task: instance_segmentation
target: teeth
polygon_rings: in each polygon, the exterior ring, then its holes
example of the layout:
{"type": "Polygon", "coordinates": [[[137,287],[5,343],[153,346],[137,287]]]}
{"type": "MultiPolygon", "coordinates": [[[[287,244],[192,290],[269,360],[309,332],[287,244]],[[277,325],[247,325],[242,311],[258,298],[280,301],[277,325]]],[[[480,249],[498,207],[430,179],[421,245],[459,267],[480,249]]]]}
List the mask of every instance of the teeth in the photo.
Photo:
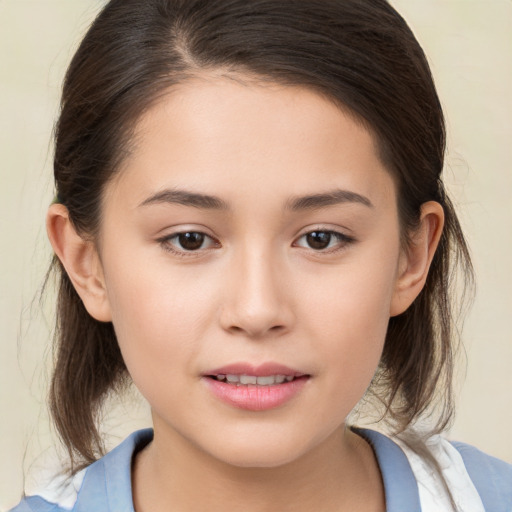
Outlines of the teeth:
{"type": "Polygon", "coordinates": [[[258,377],[257,378],[257,384],[260,385],[274,385],[276,382],[275,376],[260,376],[258,377]]]}
{"type": "Polygon", "coordinates": [[[228,374],[226,375],[218,374],[220,375],[216,375],[216,379],[220,381],[226,381],[233,384],[242,385],[255,384],[263,386],[268,386],[278,384],[285,382],[290,382],[295,378],[292,376],[277,375],[263,376],[241,375],[228,374]]]}
{"type": "Polygon", "coordinates": [[[245,385],[248,384],[256,384],[258,379],[256,376],[241,375],[240,378],[240,383],[245,385]]]}

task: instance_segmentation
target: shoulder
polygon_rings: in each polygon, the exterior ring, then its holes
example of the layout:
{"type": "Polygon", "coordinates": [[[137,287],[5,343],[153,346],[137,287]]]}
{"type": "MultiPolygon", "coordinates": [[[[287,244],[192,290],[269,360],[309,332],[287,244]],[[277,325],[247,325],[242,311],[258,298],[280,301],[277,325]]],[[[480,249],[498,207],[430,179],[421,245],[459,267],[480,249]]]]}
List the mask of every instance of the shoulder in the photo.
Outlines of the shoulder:
{"type": "Polygon", "coordinates": [[[450,495],[463,512],[512,512],[512,465],[486,454],[467,444],[449,441],[439,435],[430,436],[424,444],[412,442],[418,436],[391,437],[372,430],[352,429],[366,439],[374,450],[381,473],[385,489],[387,510],[392,512],[405,511],[438,512],[442,510],[452,510],[450,495]]]}
{"type": "Polygon", "coordinates": [[[464,463],[466,469],[471,479],[478,491],[487,510],[511,512],[512,508],[512,465],[504,461],[489,455],[470,445],[459,442],[450,442],[460,455],[464,463]],[[500,503],[503,504],[500,509],[500,503]]]}
{"type": "Polygon", "coordinates": [[[512,512],[512,465],[482,452],[476,448],[464,443],[449,441],[440,435],[435,435],[426,440],[425,446],[429,455],[419,454],[399,439],[394,439],[401,447],[408,458],[419,485],[419,490],[422,501],[430,503],[437,503],[445,492],[446,486],[461,510],[475,511],[512,512]],[[437,465],[438,471],[434,469],[433,461],[437,465]]]}
{"type": "Polygon", "coordinates": [[[67,509],[61,509],[58,505],[54,503],[48,502],[39,496],[30,496],[25,498],[15,507],[8,512],[59,512],[67,509]]]}
{"type": "Polygon", "coordinates": [[[37,490],[32,494],[26,497],[13,509],[9,512],[55,512],[68,511],[72,510],[75,504],[83,482],[85,478],[88,468],[76,473],[73,477],[56,476],[37,490]]]}
{"type": "Polygon", "coordinates": [[[100,459],[70,478],[56,478],[32,495],[26,497],[14,508],[8,512],[66,512],[82,510],[113,510],[127,512],[133,512],[131,481],[131,463],[133,454],[151,441],[153,434],[152,429],[145,429],[133,433],[119,445],[100,459]]]}

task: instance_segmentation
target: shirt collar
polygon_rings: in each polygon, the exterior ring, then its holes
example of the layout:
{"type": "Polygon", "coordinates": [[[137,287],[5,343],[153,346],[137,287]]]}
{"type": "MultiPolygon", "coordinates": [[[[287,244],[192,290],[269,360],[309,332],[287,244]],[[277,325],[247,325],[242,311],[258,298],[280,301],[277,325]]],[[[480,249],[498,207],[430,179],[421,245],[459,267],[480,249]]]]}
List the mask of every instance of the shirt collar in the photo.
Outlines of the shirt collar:
{"type": "MultiPolygon", "coordinates": [[[[88,468],[75,505],[74,512],[89,512],[93,510],[104,510],[105,504],[108,504],[108,510],[118,512],[134,512],[132,495],[131,476],[132,459],[134,454],[148,444],[153,439],[153,429],[143,429],[135,432],[113,450],[88,468]]],[[[421,512],[421,508],[417,483],[407,458],[399,446],[386,436],[373,430],[353,428],[354,432],[364,438],[373,448],[382,476],[385,493],[387,512],[421,512]]]]}
{"type": "Polygon", "coordinates": [[[108,504],[108,510],[118,512],[134,512],[132,495],[131,476],[132,459],[134,454],[148,444],[153,439],[153,429],[143,429],[133,433],[118,446],[88,468],[74,508],[74,512],[90,512],[94,510],[105,510],[105,504],[108,504]]]}
{"type": "Polygon", "coordinates": [[[364,438],[370,445],[373,449],[379,466],[383,481],[386,503],[386,512],[421,512],[419,492],[417,482],[408,460],[401,448],[388,437],[376,431],[366,429],[352,428],[354,432],[364,438]]]}

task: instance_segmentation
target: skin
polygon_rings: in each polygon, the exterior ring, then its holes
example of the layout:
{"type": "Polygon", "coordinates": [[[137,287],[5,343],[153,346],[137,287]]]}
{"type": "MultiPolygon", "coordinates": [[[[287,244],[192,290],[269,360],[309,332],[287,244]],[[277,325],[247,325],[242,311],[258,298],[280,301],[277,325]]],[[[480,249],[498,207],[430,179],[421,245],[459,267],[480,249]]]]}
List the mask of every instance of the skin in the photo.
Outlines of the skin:
{"type": "Polygon", "coordinates": [[[136,512],[223,510],[240,507],[248,511],[287,510],[298,511],[385,511],[383,487],[376,459],[367,443],[345,427],[345,419],[368,388],[380,359],[389,318],[404,311],[422,289],[443,225],[442,207],[434,202],[423,204],[420,226],[406,251],[401,248],[394,181],[378,158],[372,136],[360,124],[322,97],[303,88],[243,83],[215,75],[194,79],[170,91],[138,121],[134,147],[114,180],[105,189],[100,239],[94,244],[76,235],[63,205],[52,205],[48,215],[48,232],[53,245],[90,314],[98,320],[113,322],[125,362],[135,383],[152,407],[155,438],[133,461],[133,493],[136,512]],[[281,363],[312,376],[301,392],[279,408],[257,412],[242,410],[221,402],[211,394],[200,376],[208,370],[238,361],[281,363]],[[169,188],[216,196],[228,205],[220,210],[161,201],[143,202],[169,188]],[[288,210],[285,206],[299,196],[325,193],[337,189],[359,194],[369,202],[345,201],[313,209],[288,210]],[[208,235],[200,249],[186,251],[175,236],[177,232],[200,232],[208,235]],[[336,231],[349,239],[332,237],[326,249],[312,248],[307,233],[336,231]]]}

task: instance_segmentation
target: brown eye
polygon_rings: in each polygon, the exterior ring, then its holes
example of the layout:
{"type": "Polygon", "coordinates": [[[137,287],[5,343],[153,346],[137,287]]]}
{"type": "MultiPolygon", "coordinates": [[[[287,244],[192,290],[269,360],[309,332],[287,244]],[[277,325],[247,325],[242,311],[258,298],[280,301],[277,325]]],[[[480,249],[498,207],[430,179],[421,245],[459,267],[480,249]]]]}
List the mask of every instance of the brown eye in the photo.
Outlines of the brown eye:
{"type": "Polygon", "coordinates": [[[182,248],[189,251],[193,251],[201,248],[203,244],[206,236],[202,233],[196,232],[187,232],[185,233],[181,233],[176,237],[179,244],[182,248]]]}
{"type": "Polygon", "coordinates": [[[194,253],[201,254],[205,250],[210,249],[215,247],[219,247],[219,243],[209,235],[201,232],[188,231],[185,231],[169,235],[157,240],[163,249],[177,255],[183,256],[194,253]]]}
{"type": "Polygon", "coordinates": [[[336,231],[328,230],[314,230],[303,235],[297,240],[296,245],[300,247],[311,249],[318,252],[322,251],[328,253],[343,249],[343,248],[356,241],[352,237],[336,231]]]}
{"type": "Polygon", "coordinates": [[[330,232],[322,231],[314,231],[307,234],[306,237],[307,243],[311,248],[315,249],[320,250],[324,249],[328,247],[331,241],[332,235],[330,232]]]}

